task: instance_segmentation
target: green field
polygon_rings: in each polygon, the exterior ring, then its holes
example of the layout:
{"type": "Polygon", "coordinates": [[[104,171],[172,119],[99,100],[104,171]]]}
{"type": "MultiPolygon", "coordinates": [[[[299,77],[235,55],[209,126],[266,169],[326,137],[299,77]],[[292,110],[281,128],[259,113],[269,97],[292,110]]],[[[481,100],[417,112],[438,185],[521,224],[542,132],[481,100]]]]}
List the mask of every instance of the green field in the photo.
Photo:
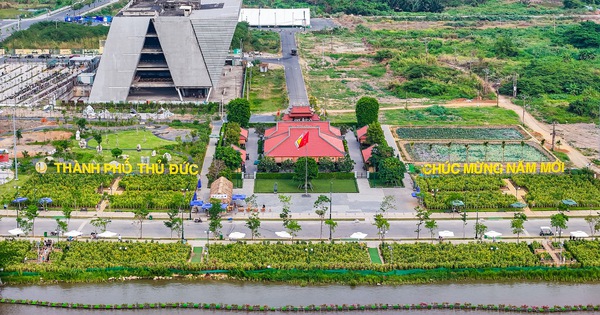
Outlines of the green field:
{"type": "Polygon", "coordinates": [[[259,72],[258,67],[252,67],[251,70],[252,74],[252,78],[250,86],[250,98],[251,110],[253,113],[270,112],[275,112],[282,109],[285,109],[287,105],[287,96],[284,69],[271,69],[264,73],[259,72]]]}
{"type": "Polygon", "coordinates": [[[465,125],[472,126],[495,125],[515,125],[519,124],[519,116],[513,111],[497,107],[467,107],[465,108],[447,108],[446,114],[437,115],[427,109],[405,110],[400,109],[394,110],[382,111],[384,123],[392,125],[403,125],[430,126],[431,124],[442,125],[465,125]]]}
{"type": "MultiPolygon", "coordinates": [[[[277,183],[279,193],[304,193],[304,189],[298,188],[300,182],[289,179],[256,179],[254,189],[254,193],[273,193],[274,184],[277,183]]],[[[333,193],[358,193],[358,188],[355,179],[336,179],[333,188],[333,193]]],[[[326,193],[330,192],[330,179],[315,179],[311,180],[313,187],[313,191],[309,190],[309,193],[326,193]]]]}
{"type": "MultiPolygon", "coordinates": [[[[162,146],[176,143],[177,142],[161,139],[154,135],[151,131],[140,129],[139,131],[131,130],[102,135],[102,145],[103,149],[102,156],[103,162],[112,161],[111,149],[116,148],[122,149],[124,154],[129,156],[131,165],[141,161],[141,156],[151,156],[152,150],[162,146]],[[136,151],[137,144],[141,144],[142,152],[136,151]]],[[[95,147],[97,146],[97,142],[93,139],[88,141],[88,149],[80,149],[77,141],[73,140],[73,152],[85,154],[84,159],[97,159],[95,147]]],[[[183,160],[171,150],[166,150],[162,149],[157,151],[157,157],[151,158],[152,163],[166,152],[171,154],[175,163],[183,160]]],[[[85,160],[79,162],[90,162],[85,160]]]]}
{"type": "Polygon", "coordinates": [[[492,128],[463,128],[459,127],[455,128],[439,128],[435,127],[429,128],[399,127],[395,131],[401,139],[419,140],[426,139],[461,139],[484,140],[521,140],[526,138],[518,127],[492,128]]]}

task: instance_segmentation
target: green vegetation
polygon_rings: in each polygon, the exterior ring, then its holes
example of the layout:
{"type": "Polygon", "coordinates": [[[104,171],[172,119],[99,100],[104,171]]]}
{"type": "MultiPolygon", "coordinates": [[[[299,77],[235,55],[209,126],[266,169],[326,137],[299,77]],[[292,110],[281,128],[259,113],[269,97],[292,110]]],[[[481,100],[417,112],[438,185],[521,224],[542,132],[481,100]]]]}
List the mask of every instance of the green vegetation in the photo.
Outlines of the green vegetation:
{"type": "Polygon", "coordinates": [[[430,110],[426,109],[383,111],[383,122],[394,125],[403,125],[430,126],[431,124],[446,125],[480,126],[485,125],[515,125],[519,123],[519,117],[515,112],[501,108],[495,107],[468,107],[466,108],[446,108],[446,114],[439,114],[430,110]]]}
{"type": "Polygon", "coordinates": [[[257,66],[250,68],[252,73],[250,83],[250,109],[253,113],[270,112],[276,112],[286,108],[287,100],[287,96],[284,69],[270,69],[265,73],[260,72],[257,66]]]}
{"type": "Polygon", "coordinates": [[[27,18],[39,15],[48,12],[48,10],[55,10],[65,6],[70,5],[74,1],[68,0],[52,0],[38,1],[18,0],[16,1],[11,0],[0,3],[0,19],[14,19],[18,17],[27,18]]]}
{"type": "Polygon", "coordinates": [[[128,191],[158,190],[163,191],[168,190],[177,191],[186,188],[193,189],[197,183],[196,176],[173,174],[166,175],[162,174],[153,174],[151,175],[138,175],[124,176],[119,182],[118,187],[128,191]]]}
{"type": "Polygon", "coordinates": [[[520,140],[525,139],[524,133],[520,131],[517,127],[503,128],[467,128],[459,127],[449,128],[427,127],[423,128],[407,127],[400,127],[395,130],[396,132],[401,139],[417,140],[428,139],[462,139],[485,140],[520,140]]]}
{"type": "Polygon", "coordinates": [[[356,113],[357,126],[360,127],[371,124],[377,122],[378,118],[379,107],[379,103],[376,98],[368,97],[361,97],[356,104],[355,114],[356,113]]]}
{"type": "Polygon", "coordinates": [[[248,127],[249,120],[251,115],[250,110],[250,103],[245,99],[237,98],[230,101],[227,105],[227,120],[231,122],[236,122],[242,127],[248,127]]]}
{"type": "Polygon", "coordinates": [[[432,210],[443,210],[457,208],[452,206],[452,201],[459,200],[463,202],[466,209],[485,209],[488,211],[495,211],[507,209],[511,209],[509,205],[517,201],[515,196],[508,194],[504,194],[499,189],[505,185],[500,177],[494,176],[464,176],[416,177],[415,181],[421,190],[420,194],[426,207],[432,210]]]}
{"type": "Polygon", "coordinates": [[[70,48],[93,49],[97,49],[99,44],[99,40],[106,39],[108,33],[109,27],[99,25],[97,26],[87,26],[74,23],[57,22],[40,22],[32,25],[28,30],[17,31],[1,43],[1,47],[9,49],[29,48],[30,49],[57,49],[61,48],[65,49],[70,48]]]}
{"type": "Polygon", "coordinates": [[[519,186],[523,187],[528,190],[525,199],[530,207],[550,207],[555,209],[561,205],[561,200],[566,199],[571,199],[577,202],[579,207],[596,207],[600,206],[600,181],[593,178],[593,174],[583,174],[579,175],[516,175],[512,176],[512,180],[519,186]]]}
{"type": "Polygon", "coordinates": [[[280,40],[279,33],[266,30],[262,30],[250,29],[248,22],[239,22],[236,27],[231,44],[231,49],[239,49],[241,44],[244,51],[257,51],[271,53],[278,53],[280,50],[280,40]]]}
{"type": "Polygon", "coordinates": [[[130,1],[124,0],[119,0],[118,2],[107,6],[101,9],[85,15],[86,16],[114,16],[130,1]]]}
{"type": "Polygon", "coordinates": [[[224,245],[216,244],[210,244],[208,267],[212,269],[235,269],[248,270],[269,268],[285,269],[299,268],[303,269],[308,267],[326,269],[365,269],[371,262],[365,245],[357,243],[329,244],[320,243],[310,244],[244,244],[237,243],[224,245]]]}
{"type": "MultiPolygon", "coordinates": [[[[281,193],[300,193],[304,192],[304,188],[299,186],[304,184],[302,182],[291,179],[273,179],[259,178],[255,180],[254,193],[272,193],[275,184],[277,184],[278,192],[281,193]]],[[[335,185],[333,185],[333,193],[358,193],[358,188],[355,179],[335,179],[335,185]]],[[[311,179],[312,189],[309,189],[309,193],[328,193],[330,190],[330,179],[311,179]]]]}
{"type": "Polygon", "coordinates": [[[523,267],[528,266],[534,266],[539,264],[538,258],[533,254],[525,243],[507,243],[499,242],[492,245],[483,243],[455,244],[426,244],[422,243],[412,244],[391,244],[392,248],[393,257],[390,257],[390,252],[387,248],[388,244],[382,244],[380,248],[381,252],[386,263],[392,263],[396,268],[403,269],[413,269],[420,268],[424,269],[445,268],[455,269],[462,268],[503,268],[517,266],[523,267]]]}
{"type": "Polygon", "coordinates": [[[565,247],[582,266],[587,267],[600,267],[600,241],[597,240],[593,241],[585,241],[577,240],[575,241],[565,241],[564,244],[565,247]]]}
{"type": "Polygon", "coordinates": [[[459,163],[466,162],[516,162],[520,161],[543,162],[549,161],[551,159],[534,146],[527,142],[522,145],[518,143],[506,143],[504,146],[499,143],[492,143],[487,145],[471,143],[420,143],[410,143],[403,145],[413,161],[424,162],[443,162],[447,161],[459,163]]]}

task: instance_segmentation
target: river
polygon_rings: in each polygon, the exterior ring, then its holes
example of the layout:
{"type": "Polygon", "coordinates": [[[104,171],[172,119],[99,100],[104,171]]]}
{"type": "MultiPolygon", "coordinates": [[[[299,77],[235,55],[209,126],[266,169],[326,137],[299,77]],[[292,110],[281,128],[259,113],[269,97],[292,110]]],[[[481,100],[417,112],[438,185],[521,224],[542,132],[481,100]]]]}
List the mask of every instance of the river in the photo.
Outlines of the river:
{"type": "MultiPolygon", "coordinates": [[[[571,284],[559,283],[479,283],[407,285],[399,286],[351,286],[330,285],[301,287],[287,284],[274,284],[227,281],[203,280],[179,280],[165,281],[140,280],[136,281],[98,283],[92,284],[61,284],[10,286],[3,287],[0,292],[2,298],[40,300],[56,302],[68,302],[88,304],[119,304],[180,302],[264,305],[273,306],[323,304],[368,304],[372,303],[405,304],[455,302],[476,304],[549,305],[583,305],[600,303],[600,283],[571,284]]],[[[0,315],[43,314],[163,314],[165,310],[156,309],[136,310],[115,310],[99,311],[76,309],[41,308],[34,306],[12,305],[0,305],[0,315]]],[[[211,313],[216,312],[191,309],[174,309],[167,312],[171,314],[198,314],[198,312],[211,313]]],[[[445,314],[461,313],[461,311],[444,310],[422,311],[422,313],[445,314]]],[[[487,314],[483,310],[468,314],[487,314]]],[[[377,311],[388,314],[397,311],[377,311]]]]}

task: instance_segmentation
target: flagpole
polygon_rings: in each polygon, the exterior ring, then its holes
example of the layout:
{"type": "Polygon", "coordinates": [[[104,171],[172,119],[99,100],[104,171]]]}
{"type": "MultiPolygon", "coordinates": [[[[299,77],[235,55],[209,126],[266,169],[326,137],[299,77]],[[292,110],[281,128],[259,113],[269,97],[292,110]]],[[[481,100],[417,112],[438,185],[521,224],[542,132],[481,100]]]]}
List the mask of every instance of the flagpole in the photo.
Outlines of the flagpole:
{"type": "Polygon", "coordinates": [[[308,190],[307,182],[307,178],[308,170],[307,166],[308,156],[308,143],[304,146],[306,147],[305,152],[306,153],[305,156],[305,196],[307,197],[311,196],[308,193],[307,188],[308,190]]]}

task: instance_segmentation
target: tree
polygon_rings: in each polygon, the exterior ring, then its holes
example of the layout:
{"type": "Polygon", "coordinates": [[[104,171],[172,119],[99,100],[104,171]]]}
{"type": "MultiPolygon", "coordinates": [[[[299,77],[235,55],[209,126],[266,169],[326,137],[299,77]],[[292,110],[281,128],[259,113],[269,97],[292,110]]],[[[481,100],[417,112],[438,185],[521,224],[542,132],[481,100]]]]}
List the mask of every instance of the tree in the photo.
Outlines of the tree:
{"type": "Polygon", "coordinates": [[[360,127],[370,124],[377,121],[378,119],[379,104],[376,98],[369,97],[363,97],[358,100],[356,105],[355,112],[357,120],[357,126],[360,127]]]}
{"type": "Polygon", "coordinates": [[[216,238],[219,233],[221,228],[222,228],[221,215],[221,203],[219,200],[215,199],[211,199],[211,206],[208,210],[209,226],[209,231],[212,232],[214,237],[216,238]]]}
{"type": "Polygon", "coordinates": [[[231,170],[226,166],[224,161],[216,159],[213,159],[213,160],[208,170],[207,177],[210,183],[222,176],[225,177],[229,177],[231,173],[231,170]]]}
{"type": "Polygon", "coordinates": [[[121,156],[123,152],[124,151],[118,148],[113,148],[112,150],[111,148],[111,152],[112,158],[113,156],[116,160],[119,156],[121,156]]]}
{"type": "Polygon", "coordinates": [[[33,223],[25,217],[19,217],[16,219],[17,225],[18,227],[22,229],[25,234],[26,235],[30,235],[28,234],[32,231],[32,227],[33,223]]]}
{"type": "Polygon", "coordinates": [[[414,231],[417,233],[417,239],[419,239],[420,235],[421,227],[425,221],[429,220],[430,218],[431,212],[423,208],[417,206],[414,210],[416,211],[416,216],[418,220],[417,227],[418,228],[414,231]]]}
{"type": "Polygon", "coordinates": [[[84,131],[86,129],[87,121],[85,118],[80,118],[76,121],[76,125],[78,126],[79,131],[84,131]]]}
{"type": "Polygon", "coordinates": [[[150,210],[146,207],[141,207],[143,208],[136,209],[133,211],[134,215],[134,222],[139,225],[140,237],[139,235],[140,240],[143,236],[143,223],[147,218],[147,217],[150,212],[150,210]]]}
{"type": "Polygon", "coordinates": [[[100,229],[101,232],[105,232],[107,229],[108,224],[112,221],[111,220],[106,218],[98,217],[90,221],[90,224],[95,227],[99,229],[100,229]]]}
{"type": "Polygon", "coordinates": [[[304,184],[305,176],[309,182],[311,180],[318,176],[318,167],[317,163],[315,159],[311,157],[301,157],[297,159],[297,160],[294,166],[294,177],[293,175],[294,180],[300,181],[304,184]],[[308,168],[308,173],[305,172],[307,166],[308,168]]]}
{"type": "Polygon", "coordinates": [[[291,197],[292,196],[283,194],[278,194],[278,198],[282,205],[282,212],[280,213],[280,217],[283,221],[283,227],[286,228],[289,223],[291,217],[290,213],[291,197]]]}
{"type": "Polygon", "coordinates": [[[350,172],[353,170],[355,162],[352,159],[349,154],[345,154],[345,156],[337,161],[337,165],[336,167],[339,172],[350,172]]]}
{"type": "Polygon", "coordinates": [[[274,158],[270,157],[263,157],[265,158],[261,159],[257,167],[258,171],[261,172],[277,172],[279,171],[279,167],[275,161],[274,158]]]}
{"type": "Polygon", "coordinates": [[[518,55],[518,50],[516,44],[513,42],[511,37],[507,37],[501,36],[496,39],[496,40],[494,44],[494,51],[497,56],[501,58],[506,57],[514,57],[518,55]]]}
{"type": "Polygon", "coordinates": [[[397,208],[395,204],[396,201],[394,196],[390,195],[386,196],[385,196],[380,204],[380,208],[379,210],[383,213],[393,210],[397,210],[397,208]]]}
{"type": "Polygon", "coordinates": [[[387,145],[387,142],[382,128],[379,122],[376,121],[369,124],[368,127],[366,134],[366,140],[367,144],[371,145],[375,144],[382,145],[387,145]]]}
{"type": "Polygon", "coordinates": [[[294,165],[295,165],[294,161],[290,159],[286,159],[281,163],[281,167],[279,169],[284,172],[289,173],[287,172],[292,172],[294,169],[294,165]]]}
{"type": "Polygon", "coordinates": [[[484,150],[484,162],[487,162],[488,152],[489,141],[485,141],[483,142],[484,150]]]}
{"type": "Polygon", "coordinates": [[[318,163],[318,168],[319,172],[334,172],[336,168],[336,165],[332,159],[328,157],[321,157],[318,163]]]}
{"type": "Polygon", "coordinates": [[[257,199],[256,201],[257,197],[255,194],[253,194],[245,198],[245,201],[248,206],[252,209],[256,209],[258,208],[257,199]]]}
{"type": "Polygon", "coordinates": [[[73,211],[73,208],[65,204],[64,206],[63,204],[62,211],[63,215],[67,220],[67,229],[70,222],[71,215],[73,211]]]}
{"type": "Polygon", "coordinates": [[[382,213],[379,213],[375,215],[374,220],[375,220],[374,225],[376,226],[380,240],[383,242],[385,235],[389,229],[390,225],[387,219],[385,219],[382,213]]]}
{"type": "Polygon", "coordinates": [[[94,132],[93,135],[94,140],[98,143],[99,146],[101,144],[103,139],[102,138],[102,134],[99,132],[94,132]]]}
{"type": "Polygon", "coordinates": [[[600,216],[594,216],[591,214],[587,216],[584,219],[589,226],[592,237],[596,234],[594,233],[599,229],[596,227],[600,227],[600,216]]]}
{"type": "Polygon", "coordinates": [[[60,235],[68,230],[68,227],[67,222],[63,221],[59,219],[55,219],[57,224],[56,233],[57,231],[58,239],[60,239],[60,235]]]}
{"type": "Polygon", "coordinates": [[[475,234],[478,235],[479,240],[481,240],[483,237],[488,228],[487,226],[481,223],[476,223],[475,226],[475,234]]]}
{"type": "Polygon", "coordinates": [[[506,141],[502,141],[501,143],[502,153],[502,163],[506,162],[505,161],[505,151],[506,141]]]}
{"type": "Polygon", "coordinates": [[[258,231],[259,227],[260,229],[261,222],[257,212],[256,212],[249,216],[249,217],[246,221],[245,227],[246,226],[251,232],[251,238],[252,240],[256,237],[260,236],[260,233],[258,231]]]}
{"type": "Polygon", "coordinates": [[[228,122],[225,129],[223,137],[224,139],[224,146],[237,145],[235,146],[239,145],[239,141],[241,132],[241,128],[238,122],[228,122]]]}
{"type": "Polygon", "coordinates": [[[372,165],[378,170],[381,163],[384,159],[394,156],[394,152],[392,148],[386,145],[378,145],[373,148],[371,156],[368,161],[371,165],[372,165]]]}
{"type": "Polygon", "coordinates": [[[378,168],[379,177],[387,184],[398,186],[400,186],[404,177],[404,173],[406,170],[404,163],[398,159],[394,157],[389,157],[380,162],[378,168]]]}
{"type": "Polygon", "coordinates": [[[524,232],[524,223],[527,219],[526,215],[523,213],[515,213],[513,218],[511,221],[511,227],[513,234],[517,234],[517,242],[521,241],[520,240],[520,234],[524,232]]]}
{"type": "Polygon", "coordinates": [[[431,237],[432,241],[433,242],[435,230],[438,228],[437,222],[433,219],[430,219],[425,222],[425,228],[427,228],[430,232],[431,237]]]}
{"type": "Polygon", "coordinates": [[[17,142],[20,144],[21,139],[23,138],[21,129],[17,129],[16,134],[17,142]]]}
{"type": "Polygon", "coordinates": [[[229,169],[233,171],[241,167],[243,161],[242,160],[240,152],[236,151],[233,147],[217,147],[215,151],[214,159],[222,160],[229,169]]]}
{"type": "Polygon", "coordinates": [[[27,219],[31,224],[31,228],[32,236],[34,235],[34,227],[35,219],[38,217],[39,213],[38,207],[35,205],[32,204],[25,208],[25,216],[27,219]]]}
{"type": "Polygon", "coordinates": [[[258,123],[254,125],[255,135],[256,133],[259,137],[263,137],[267,128],[265,127],[267,126],[263,123],[258,123]]]}
{"type": "Polygon", "coordinates": [[[466,152],[465,162],[468,163],[469,161],[469,151],[470,145],[468,144],[463,145],[465,146],[465,154],[466,152]]]}
{"type": "Polygon", "coordinates": [[[173,235],[173,231],[177,231],[179,237],[182,230],[183,222],[182,218],[179,217],[179,210],[176,208],[172,208],[174,209],[169,209],[167,213],[169,219],[163,222],[166,227],[170,229],[170,236],[172,239],[173,235]]]}
{"type": "Polygon", "coordinates": [[[319,216],[320,220],[320,241],[322,238],[322,231],[324,219],[325,214],[326,214],[329,209],[328,205],[331,201],[330,198],[324,195],[319,195],[313,205],[314,208],[316,208],[315,213],[319,216]]]}
{"type": "Polygon", "coordinates": [[[250,109],[250,104],[247,99],[237,98],[232,100],[228,103],[227,108],[228,112],[227,117],[228,122],[236,122],[242,127],[247,127],[250,119],[251,114],[250,109]]]}
{"type": "MultiPolygon", "coordinates": [[[[335,221],[331,219],[327,219],[326,221],[325,219],[325,224],[328,225],[331,232],[332,238],[335,231],[335,230],[338,225],[339,224],[335,221]]],[[[330,241],[332,241],[332,239],[331,237],[330,241]]]]}
{"type": "Polygon", "coordinates": [[[567,215],[566,215],[562,212],[558,212],[560,213],[555,214],[550,217],[551,222],[551,226],[555,228],[556,234],[558,234],[560,240],[561,237],[562,231],[563,230],[568,228],[567,223],[569,219],[567,215]]]}
{"type": "Polygon", "coordinates": [[[293,242],[293,239],[297,236],[298,232],[302,230],[301,226],[300,225],[297,220],[290,220],[287,225],[286,228],[287,229],[289,234],[293,237],[291,239],[293,242]]]}

